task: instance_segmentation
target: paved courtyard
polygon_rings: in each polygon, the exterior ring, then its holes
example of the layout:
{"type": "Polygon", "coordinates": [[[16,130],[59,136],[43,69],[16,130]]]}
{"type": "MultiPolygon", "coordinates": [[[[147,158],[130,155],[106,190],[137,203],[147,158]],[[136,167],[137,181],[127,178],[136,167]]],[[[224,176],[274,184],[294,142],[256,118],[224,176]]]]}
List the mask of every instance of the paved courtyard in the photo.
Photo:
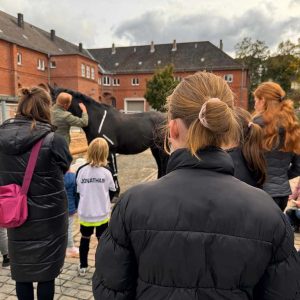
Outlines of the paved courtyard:
{"type": "MultiPolygon", "coordinates": [[[[56,288],[55,299],[63,300],[86,299],[93,299],[91,281],[94,272],[95,260],[95,254],[97,243],[97,239],[92,236],[89,255],[89,268],[85,277],[79,277],[77,270],[79,262],[79,258],[66,258],[63,270],[59,277],[56,280],[56,288]]],[[[119,169],[119,181],[120,179],[121,192],[126,190],[131,186],[143,181],[148,181],[156,178],[156,174],[155,163],[151,155],[150,151],[146,151],[138,155],[128,156],[121,155],[117,158],[119,169]]],[[[15,300],[15,282],[10,277],[10,269],[4,269],[0,267],[0,300],[15,300]]],[[[76,218],[74,229],[74,234],[75,246],[79,246],[80,237],[78,220],[76,218]]],[[[300,234],[295,234],[295,246],[300,249],[300,234]]],[[[296,184],[294,179],[292,185],[296,184]]]]}

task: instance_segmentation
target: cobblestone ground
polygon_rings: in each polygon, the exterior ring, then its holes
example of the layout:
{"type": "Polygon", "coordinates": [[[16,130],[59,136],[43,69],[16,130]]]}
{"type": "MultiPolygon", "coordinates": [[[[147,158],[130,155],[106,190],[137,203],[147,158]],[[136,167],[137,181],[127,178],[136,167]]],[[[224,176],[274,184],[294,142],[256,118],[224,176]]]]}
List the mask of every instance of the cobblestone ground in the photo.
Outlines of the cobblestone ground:
{"type": "MultiPolygon", "coordinates": [[[[77,270],[79,262],[79,258],[66,258],[63,270],[59,277],[56,280],[55,299],[63,300],[86,299],[93,299],[91,281],[95,268],[95,253],[97,245],[97,239],[92,236],[89,255],[89,269],[85,277],[79,277],[77,270]]],[[[119,169],[119,177],[121,189],[121,193],[125,191],[130,187],[140,182],[154,180],[156,177],[156,172],[155,163],[151,155],[150,151],[146,151],[138,155],[127,156],[121,155],[117,157],[119,169]]],[[[10,277],[10,269],[5,269],[0,267],[0,300],[16,300],[15,291],[15,282],[10,277]]],[[[74,228],[74,234],[75,246],[79,246],[80,237],[78,220],[76,218],[74,228]]],[[[300,234],[295,234],[295,244],[296,248],[300,248],[300,234]]],[[[296,180],[292,180],[292,186],[295,186],[296,180]]]]}
{"type": "MultiPolygon", "coordinates": [[[[91,279],[95,269],[95,253],[97,245],[97,238],[92,236],[89,254],[89,268],[85,277],[78,277],[78,272],[79,258],[66,258],[63,270],[59,277],[56,279],[55,300],[93,299],[91,281],[91,279]]],[[[140,154],[127,156],[121,155],[117,156],[117,160],[119,171],[119,179],[122,193],[130,187],[141,182],[151,180],[156,178],[156,165],[150,151],[146,151],[140,154]]],[[[17,299],[15,295],[15,282],[10,277],[10,269],[1,268],[1,258],[0,260],[0,300],[13,300],[17,299]]],[[[77,217],[74,223],[74,234],[75,246],[79,247],[80,238],[79,225],[77,217]]]]}

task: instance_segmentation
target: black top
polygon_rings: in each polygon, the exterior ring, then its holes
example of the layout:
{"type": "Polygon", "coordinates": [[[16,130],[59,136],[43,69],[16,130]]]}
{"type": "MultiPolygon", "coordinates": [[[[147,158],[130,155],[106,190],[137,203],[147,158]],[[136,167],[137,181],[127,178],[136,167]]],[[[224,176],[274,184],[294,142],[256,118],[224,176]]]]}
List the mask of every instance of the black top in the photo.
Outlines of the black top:
{"type": "Polygon", "coordinates": [[[17,228],[8,229],[8,240],[9,254],[11,261],[11,267],[12,279],[21,282],[49,281],[57,277],[63,265],[67,240],[68,211],[63,179],[63,173],[67,171],[72,159],[64,138],[53,133],[50,125],[38,121],[35,129],[31,129],[31,121],[24,118],[6,120],[0,127],[0,186],[15,183],[21,186],[32,146],[41,138],[45,136],[38,158],[28,193],[28,219],[23,225],[17,228]]]}
{"type": "Polygon", "coordinates": [[[93,291],[96,300],[116,299],[120,300],[131,299],[149,300],[224,299],[238,300],[255,299],[283,300],[295,299],[300,286],[300,275],[299,258],[293,246],[293,234],[287,220],[274,202],[264,191],[252,187],[233,177],[234,170],[232,160],[226,152],[215,148],[209,148],[198,152],[199,160],[184,149],[177,150],[170,157],[167,175],[155,181],[139,185],[128,190],[114,208],[108,230],[102,235],[96,254],[96,269],[93,279],[93,291]]]}

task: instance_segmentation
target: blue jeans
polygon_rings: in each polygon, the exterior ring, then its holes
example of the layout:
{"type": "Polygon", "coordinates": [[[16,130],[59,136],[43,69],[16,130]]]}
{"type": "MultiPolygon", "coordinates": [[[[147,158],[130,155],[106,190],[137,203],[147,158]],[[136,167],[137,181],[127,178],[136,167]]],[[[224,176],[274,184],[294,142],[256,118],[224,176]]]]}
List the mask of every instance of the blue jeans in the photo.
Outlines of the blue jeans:
{"type": "Polygon", "coordinates": [[[0,251],[2,255],[7,255],[8,253],[7,236],[7,232],[6,228],[4,228],[0,227],[0,251]]]}
{"type": "Polygon", "coordinates": [[[291,225],[292,226],[297,229],[299,227],[300,223],[300,209],[288,209],[286,212],[286,214],[291,225]]]}

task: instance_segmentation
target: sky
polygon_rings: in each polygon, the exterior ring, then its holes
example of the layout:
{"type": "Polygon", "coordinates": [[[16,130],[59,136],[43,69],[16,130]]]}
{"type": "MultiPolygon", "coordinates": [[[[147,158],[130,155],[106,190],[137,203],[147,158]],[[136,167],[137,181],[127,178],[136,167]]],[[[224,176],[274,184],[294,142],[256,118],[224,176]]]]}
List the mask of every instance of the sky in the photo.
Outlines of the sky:
{"type": "Polygon", "coordinates": [[[4,0],[0,0],[0,10],[17,17],[19,12],[24,14],[24,20],[47,31],[54,28],[57,35],[75,44],[82,42],[84,48],[102,48],[111,47],[113,42],[117,46],[145,45],[154,40],[154,44],[171,43],[174,39],[178,42],[209,41],[219,46],[219,39],[223,39],[224,51],[233,56],[235,52],[233,47],[245,37],[262,40],[274,51],[279,43],[288,39],[296,43],[300,36],[300,0],[238,0],[120,0],[4,0]]]}

